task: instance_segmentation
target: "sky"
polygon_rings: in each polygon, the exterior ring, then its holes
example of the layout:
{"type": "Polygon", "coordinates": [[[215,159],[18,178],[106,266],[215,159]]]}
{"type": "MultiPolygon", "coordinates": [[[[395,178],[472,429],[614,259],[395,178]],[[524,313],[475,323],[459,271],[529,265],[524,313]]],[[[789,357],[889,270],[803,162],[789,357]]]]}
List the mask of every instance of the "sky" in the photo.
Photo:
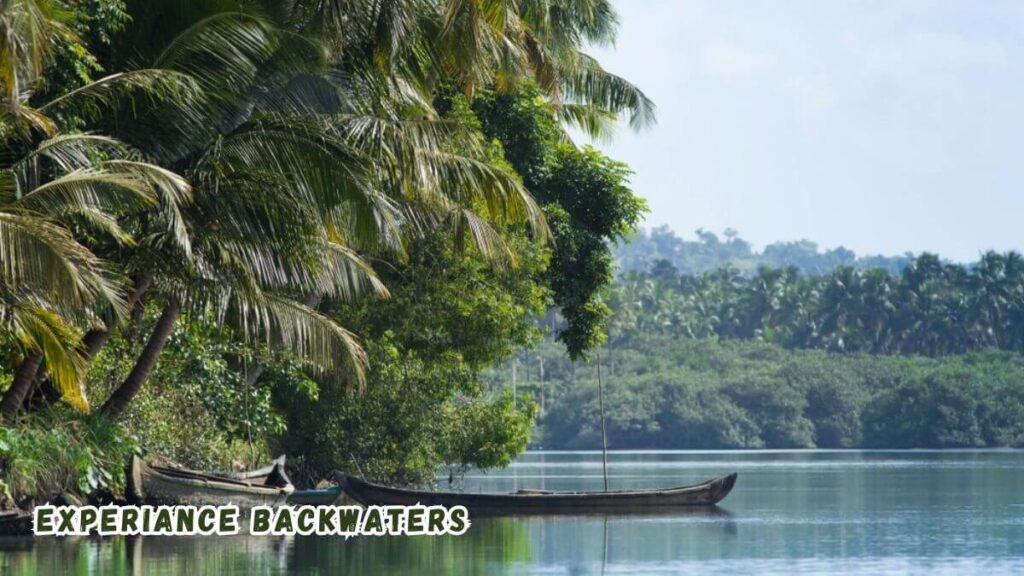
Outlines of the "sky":
{"type": "Polygon", "coordinates": [[[591,48],[605,68],[636,83],[658,105],[657,126],[636,133],[622,126],[611,141],[592,144],[631,166],[633,190],[648,200],[651,211],[644,226],[667,225],[688,238],[698,227],[717,232],[732,227],[758,248],[775,241],[811,239],[826,249],[842,245],[862,255],[930,251],[955,261],[970,261],[988,250],[1024,250],[1024,1],[831,0],[615,0],[621,22],[616,46],[591,48]]]}

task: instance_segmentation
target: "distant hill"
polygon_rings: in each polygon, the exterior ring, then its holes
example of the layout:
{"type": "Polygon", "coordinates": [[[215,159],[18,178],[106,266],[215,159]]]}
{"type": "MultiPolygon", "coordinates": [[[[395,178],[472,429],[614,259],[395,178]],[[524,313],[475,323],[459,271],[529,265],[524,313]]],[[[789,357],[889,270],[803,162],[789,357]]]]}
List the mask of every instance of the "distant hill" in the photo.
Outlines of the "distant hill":
{"type": "Polygon", "coordinates": [[[628,242],[618,245],[614,252],[620,274],[632,271],[647,271],[657,260],[667,260],[682,274],[699,274],[729,265],[748,275],[752,274],[762,265],[778,268],[795,267],[806,275],[828,274],[841,264],[859,269],[880,268],[897,275],[914,257],[910,252],[900,256],[858,256],[852,251],[843,247],[821,251],[816,243],[808,240],[771,243],[761,252],[757,252],[731,228],[724,231],[724,239],[709,231],[697,229],[697,240],[688,240],[678,237],[667,225],[648,230],[642,230],[628,242]]]}

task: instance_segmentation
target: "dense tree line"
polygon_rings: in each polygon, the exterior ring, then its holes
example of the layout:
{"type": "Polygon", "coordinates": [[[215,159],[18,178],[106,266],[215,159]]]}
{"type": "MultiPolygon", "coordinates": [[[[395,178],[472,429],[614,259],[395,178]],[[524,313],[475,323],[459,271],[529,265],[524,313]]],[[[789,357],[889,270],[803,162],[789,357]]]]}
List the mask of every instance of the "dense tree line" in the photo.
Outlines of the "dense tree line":
{"type": "MultiPolygon", "coordinates": [[[[805,275],[796,268],[761,267],[748,276],[729,266],[698,274],[683,273],[665,259],[654,262],[647,270],[624,273],[606,295],[613,313],[607,344],[597,350],[604,368],[609,437],[612,448],[792,448],[829,447],[929,448],[1022,446],[1024,439],[1024,259],[1018,253],[989,253],[969,266],[948,263],[929,253],[918,256],[894,273],[878,268],[837,267],[824,274],[805,275]]],[[[541,406],[541,433],[536,444],[545,448],[599,448],[600,438],[595,366],[568,359],[547,341],[491,374],[497,388],[515,387],[529,391],[541,406]]]]}
{"type": "Polygon", "coordinates": [[[898,256],[861,256],[842,246],[822,251],[817,244],[808,240],[772,242],[759,253],[733,229],[725,229],[723,238],[713,232],[703,229],[696,230],[696,241],[679,237],[665,225],[647,230],[642,230],[615,248],[615,258],[621,272],[644,272],[657,260],[666,260],[682,273],[697,275],[727,266],[735,268],[745,275],[754,274],[759,266],[779,268],[794,267],[803,274],[812,275],[827,274],[840,265],[859,269],[882,268],[892,274],[898,274],[914,257],[909,254],[898,256]]]}
{"type": "Polygon", "coordinates": [[[581,357],[601,339],[608,315],[599,295],[612,278],[608,243],[633,231],[644,205],[628,189],[626,167],[570,142],[565,125],[604,135],[621,117],[637,128],[653,121],[653,105],[639,89],[603,69],[583,48],[613,42],[617,21],[608,0],[366,1],[158,0],[14,0],[0,4],[0,178],[0,420],[0,478],[14,478],[18,470],[47,469],[29,445],[52,429],[74,438],[78,421],[103,419],[125,425],[145,450],[161,449],[195,465],[236,457],[230,448],[241,440],[256,459],[273,445],[298,446],[286,434],[312,439],[299,461],[321,473],[356,462],[380,476],[414,480],[441,463],[498,465],[526,444],[532,405],[484,395],[477,374],[533,337],[532,317],[554,304],[566,311],[562,337],[572,357],[581,357]],[[440,412],[454,425],[413,435],[427,445],[398,444],[395,434],[440,412]],[[341,414],[327,434],[312,430],[321,414],[341,414]],[[485,319],[472,313],[485,300],[500,302],[485,319]],[[418,314],[414,304],[432,294],[438,303],[418,314]],[[491,415],[509,426],[482,426],[491,415]],[[361,431],[353,448],[348,425],[361,431]]]}
{"type": "Polygon", "coordinates": [[[729,267],[698,275],[682,274],[666,261],[656,262],[647,272],[629,272],[619,281],[611,297],[615,311],[612,339],[619,342],[640,334],[664,334],[676,337],[760,340],[792,348],[817,348],[834,351],[941,356],[991,348],[1024,352],[1024,258],[1014,252],[1002,254],[989,252],[971,266],[946,263],[934,255],[924,254],[911,261],[896,275],[881,269],[858,270],[844,265],[825,275],[802,275],[794,268],[760,268],[749,278],[729,267]]]}
{"type": "MultiPolygon", "coordinates": [[[[666,335],[641,335],[619,346],[600,350],[609,448],[616,449],[900,448],[1024,447],[1024,356],[1012,352],[987,351],[946,358],[904,357],[786,349],[766,342],[680,339],[666,335]]],[[[518,359],[517,386],[545,402],[535,446],[547,449],[599,449],[601,444],[596,365],[570,362],[554,345],[547,343],[518,359]],[[538,366],[543,358],[543,381],[538,366]]],[[[511,387],[511,364],[491,374],[495,387],[511,387]]]]}

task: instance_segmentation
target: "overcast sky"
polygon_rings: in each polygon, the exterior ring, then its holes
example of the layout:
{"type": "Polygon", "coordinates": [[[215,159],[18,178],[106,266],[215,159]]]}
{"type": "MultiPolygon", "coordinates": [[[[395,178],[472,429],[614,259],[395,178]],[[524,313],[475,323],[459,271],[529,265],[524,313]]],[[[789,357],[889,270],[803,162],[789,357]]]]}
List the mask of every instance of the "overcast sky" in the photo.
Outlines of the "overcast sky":
{"type": "Polygon", "coordinates": [[[861,254],[932,251],[950,259],[967,261],[988,249],[1024,251],[1024,9],[1022,1],[805,0],[617,0],[621,26],[616,48],[593,50],[606,67],[638,84],[658,105],[658,126],[636,134],[623,128],[611,143],[596,144],[612,156],[628,162],[635,171],[634,190],[651,202],[647,225],[667,224],[688,237],[699,226],[718,232],[729,226],[759,247],[776,240],[812,239],[825,247],[846,246],[861,254]]]}

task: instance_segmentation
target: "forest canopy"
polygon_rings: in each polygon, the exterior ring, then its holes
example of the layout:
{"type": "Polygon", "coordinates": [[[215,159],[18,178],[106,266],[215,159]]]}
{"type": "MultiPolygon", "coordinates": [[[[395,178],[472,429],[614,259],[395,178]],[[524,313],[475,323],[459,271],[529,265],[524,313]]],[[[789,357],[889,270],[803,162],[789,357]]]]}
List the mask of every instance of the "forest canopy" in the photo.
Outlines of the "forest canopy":
{"type": "Polygon", "coordinates": [[[568,320],[560,332],[569,354],[581,358],[602,339],[608,317],[601,293],[611,281],[610,243],[634,232],[644,205],[628,187],[628,169],[595,150],[572,144],[567,127],[605,136],[621,121],[639,129],[654,122],[654,105],[636,86],[606,71],[584,50],[614,41],[618,18],[606,0],[565,3],[548,1],[438,2],[203,0],[13,0],[0,5],[0,70],[3,187],[0,193],[0,431],[0,498],[48,498],[63,490],[118,489],[127,452],[159,453],[195,468],[224,467],[288,450],[299,482],[314,483],[335,469],[358,470],[378,479],[409,482],[431,479],[438,466],[502,466],[527,445],[535,413],[533,401],[487,390],[479,373],[540,336],[534,319],[557,305],[568,320]]]}
{"type": "MultiPolygon", "coordinates": [[[[666,259],[655,260],[647,270],[624,272],[606,298],[613,312],[606,345],[594,351],[604,359],[609,445],[613,448],[932,448],[1021,446],[1024,442],[1020,425],[1024,395],[1024,259],[1018,253],[990,253],[969,265],[951,264],[930,253],[911,259],[894,274],[882,268],[857,269],[843,264],[821,274],[804,274],[795,266],[776,268],[762,266],[750,275],[728,265],[698,275],[682,272],[666,259]]],[[[537,446],[548,448],[599,448],[595,369],[572,361],[547,343],[518,357],[521,389],[530,390],[542,406],[537,446]]],[[[491,373],[497,388],[512,386],[510,365],[491,373]]]]}

